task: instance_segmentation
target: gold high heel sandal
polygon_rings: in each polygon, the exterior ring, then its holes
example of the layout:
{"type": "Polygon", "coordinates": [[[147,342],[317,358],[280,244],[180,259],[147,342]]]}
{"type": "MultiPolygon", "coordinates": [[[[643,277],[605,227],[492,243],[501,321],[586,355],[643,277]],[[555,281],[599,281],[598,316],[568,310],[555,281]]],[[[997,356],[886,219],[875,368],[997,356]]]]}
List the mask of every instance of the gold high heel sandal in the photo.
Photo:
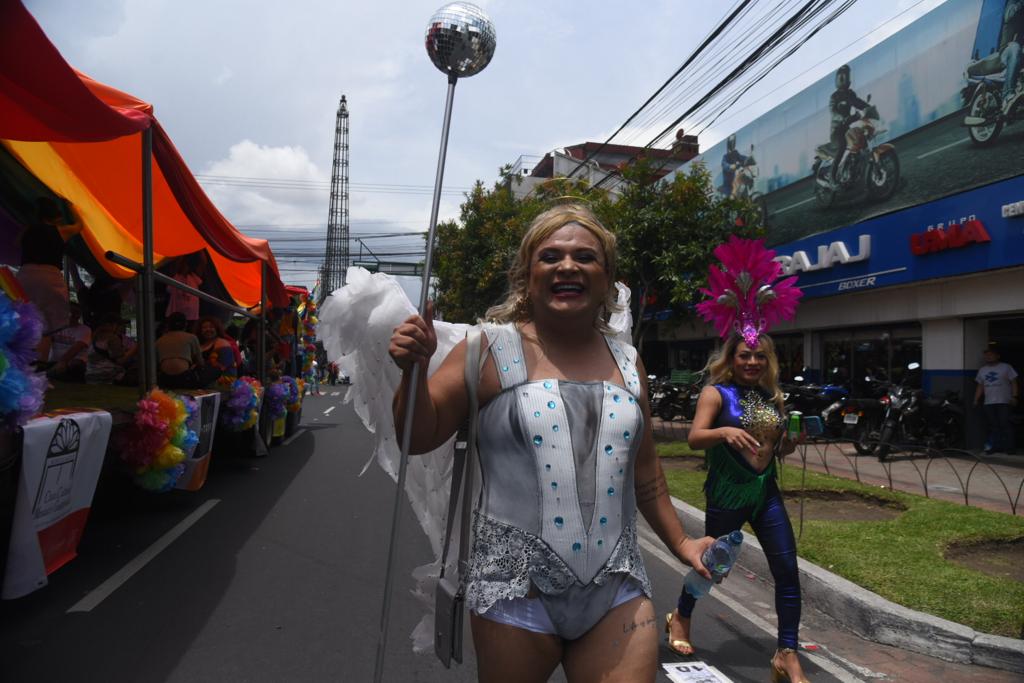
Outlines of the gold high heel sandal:
{"type": "Polygon", "coordinates": [[[684,656],[692,656],[694,653],[694,649],[691,643],[685,640],[679,639],[673,640],[671,634],[671,625],[673,614],[671,612],[666,615],[666,624],[665,628],[667,639],[667,643],[670,650],[679,655],[684,656]]]}
{"type": "Polygon", "coordinates": [[[776,659],[778,655],[785,655],[791,653],[796,653],[796,650],[792,648],[778,648],[772,657],[770,662],[771,668],[771,677],[772,683],[810,683],[809,679],[803,678],[797,681],[793,680],[785,669],[780,668],[776,663],[776,659]]]}

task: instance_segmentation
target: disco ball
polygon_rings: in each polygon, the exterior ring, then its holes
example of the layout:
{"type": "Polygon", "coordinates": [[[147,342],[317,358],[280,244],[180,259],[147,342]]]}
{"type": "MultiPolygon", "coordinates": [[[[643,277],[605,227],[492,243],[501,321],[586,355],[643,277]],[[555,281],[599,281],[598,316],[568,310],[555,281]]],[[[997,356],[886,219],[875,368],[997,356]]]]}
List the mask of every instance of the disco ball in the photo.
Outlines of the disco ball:
{"type": "Polygon", "coordinates": [[[444,73],[458,77],[468,77],[477,74],[487,66],[493,56],[496,45],[496,35],[493,23],[480,8],[467,2],[453,2],[439,9],[430,20],[425,37],[426,50],[433,64],[444,73]]]}

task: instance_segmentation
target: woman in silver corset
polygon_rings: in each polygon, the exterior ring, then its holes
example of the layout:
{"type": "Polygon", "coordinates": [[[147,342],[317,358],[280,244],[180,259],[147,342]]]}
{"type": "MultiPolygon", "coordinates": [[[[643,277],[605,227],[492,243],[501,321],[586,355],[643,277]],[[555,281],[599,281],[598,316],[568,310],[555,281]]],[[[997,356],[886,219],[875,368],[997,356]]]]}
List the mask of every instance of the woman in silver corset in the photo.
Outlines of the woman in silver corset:
{"type": "MultiPolygon", "coordinates": [[[[465,584],[480,681],[546,681],[560,663],[569,681],[654,681],[657,669],[658,632],[649,584],[637,543],[636,514],[638,509],[675,558],[707,575],[699,559],[712,539],[688,539],[672,506],[651,433],[646,374],[633,346],[611,339],[608,318],[615,311],[615,238],[586,207],[569,203],[538,215],[524,237],[509,272],[508,298],[487,312],[479,388],[478,449],[483,483],[465,584]]],[[[427,381],[425,368],[437,345],[432,322],[413,315],[393,331],[389,352],[404,374],[393,404],[396,429],[400,434],[412,366],[422,364],[411,438],[413,453],[428,452],[448,440],[469,414],[465,384],[466,342],[458,344],[427,381]]]]}

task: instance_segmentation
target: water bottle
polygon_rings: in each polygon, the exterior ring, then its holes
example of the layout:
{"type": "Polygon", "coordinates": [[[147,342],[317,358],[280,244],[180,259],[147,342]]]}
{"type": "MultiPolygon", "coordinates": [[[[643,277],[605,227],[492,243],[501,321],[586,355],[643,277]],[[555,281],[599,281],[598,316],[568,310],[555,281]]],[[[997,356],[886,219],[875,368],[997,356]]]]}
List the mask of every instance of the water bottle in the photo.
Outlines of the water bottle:
{"type": "Polygon", "coordinates": [[[743,536],[742,531],[736,530],[717,539],[704,553],[701,559],[703,564],[712,573],[712,579],[708,579],[702,576],[692,568],[685,578],[684,583],[685,590],[695,598],[701,598],[709,593],[714,583],[720,583],[725,576],[729,573],[740,552],[743,536]]]}

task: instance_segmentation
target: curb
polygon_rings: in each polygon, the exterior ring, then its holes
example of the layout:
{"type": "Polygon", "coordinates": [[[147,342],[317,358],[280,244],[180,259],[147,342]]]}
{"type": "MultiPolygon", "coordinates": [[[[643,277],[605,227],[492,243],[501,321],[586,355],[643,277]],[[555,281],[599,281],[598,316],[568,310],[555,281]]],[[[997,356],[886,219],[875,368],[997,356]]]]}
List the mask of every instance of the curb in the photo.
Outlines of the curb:
{"type": "MultiPolygon", "coordinates": [[[[1024,640],[981,633],[963,625],[898,605],[879,596],[802,558],[798,558],[801,590],[803,601],[836,620],[862,638],[953,662],[979,665],[1024,674],[1024,640]]],[[[739,565],[760,577],[770,578],[771,574],[761,546],[752,534],[745,534],[744,551],[739,565]]],[[[686,534],[701,537],[704,532],[704,511],[673,497],[672,502],[681,517],[686,534]]]]}

